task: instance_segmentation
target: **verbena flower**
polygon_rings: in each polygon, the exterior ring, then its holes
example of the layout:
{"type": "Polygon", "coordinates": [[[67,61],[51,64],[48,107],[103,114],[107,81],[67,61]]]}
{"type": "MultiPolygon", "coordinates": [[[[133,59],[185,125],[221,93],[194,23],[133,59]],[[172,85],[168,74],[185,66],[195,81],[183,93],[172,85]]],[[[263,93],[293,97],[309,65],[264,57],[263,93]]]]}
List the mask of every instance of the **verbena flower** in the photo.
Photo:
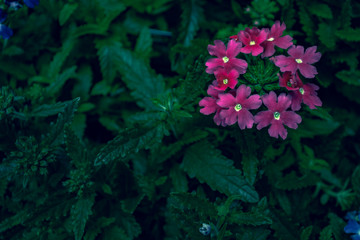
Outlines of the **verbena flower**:
{"type": "Polygon", "coordinates": [[[286,49],[293,45],[292,41],[292,37],[288,35],[281,37],[286,27],[285,22],[280,25],[280,21],[276,21],[273,26],[272,25],[270,32],[267,28],[266,31],[268,32],[266,40],[261,44],[264,48],[264,53],[263,51],[262,57],[268,57],[272,56],[275,52],[275,50],[274,46],[276,46],[283,49],[286,49]]]}
{"type": "Polygon", "coordinates": [[[234,69],[232,69],[229,73],[224,69],[219,69],[214,73],[217,81],[217,86],[215,86],[215,89],[224,91],[225,90],[229,87],[229,88],[234,89],[236,85],[238,82],[237,78],[239,77],[239,73],[234,69]]]}
{"type": "Polygon", "coordinates": [[[248,65],[246,61],[242,59],[237,59],[236,57],[240,52],[241,47],[242,47],[241,43],[234,40],[230,40],[226,49],[224,42],[218,40],[214,40],[215,45],[208,45],[208,50],[210,54],[215,56],[218,58],[212,58],[208,60],[205,64],[207,67],[206,72],[210,74],[214,73],[214,72],[220,68],[224,68],[229,73],[233,68],[240,74],[244,74],[246,71],[248,65]]]}
{"type": "Polygon", "coordinates": [[[0,10],[0,36],[4,38],[4,39],[8,39],[9,38],[13,35],[13,30],[6,26],[7,25],[2,24],[6,19],[7,15],[1,8],[0,10]]]}
{"type": "Polygon", "coordinates": [[[292,111],[285,111],[290,107],[291,103],[291,97],[284,94],[284,93],[280,94],[277,99],[275,92],[271,91],[270,93],[263,96],[262,98],[264,105],[269,109],[266,111],[262,111],[258,113],[255,117],[255,123],[257,123],[257,129],[259,130],[271,124],[270,128],[268,130],[269,135],[276,138],[279,136],[284,140],[287,136],[287,131],[284,126],[285,125],[290,128],[297,129],[298,125],[302,120],[299,115],[292,111]]]}
{"type": "Polygon", "coordinates": [[[236,91],[236,95],[234,96],[230,93],[223,94],[219,94],[219,100],[216,101],[218,105],[223,108],[227,108],[220,111],[220,117],[224,120],[227,125],[232,125],[237,122],[240,128],[241,129],[252,128],[254,121],[254,116],[248,111],[252,109],[256,109],[260,107],[262,103],[259,95],[255,94],[250,96],[251,92],[251,88],[245,85],[241,85],[236,91]]]}
{"type": "Polygon", "coordinates": [[[350,234],[348,233],[352,233],[355,234],[351,236],[351,239],[356,240],[360,240],[360,226],[358,222],[356,220],[350,219],[347,224],[344,228],[344,232],[350,234]]]}
{"type": "Polygon", "coordinates": [[[39,0],[24,0],[25,5],[30,8],[33,8],[39,4],[39,0]]]}
{"type": "Polygon", "coordinates": [[[216,90],[214,84],[217,81],[214,81],[212,85],[209,85],[207,92],[207,94],[211,96],[210,97],[206,97],[202,99],[199,103],[199,107],[200,106],[205,108],[200,109],[200,112],[205,115],[209,115],[213,113],[215,113],[214,120],[214,122],[218,125],[226,126],[225,122],[221,119],[220,114],[220,110],[222,110],[222,107],[221,107],[215,102],[220,98],[218,97],[219,93],[223,93],[223,91],[216,90]]]}
{"type": "Polygon", "coordinates": [[[314,66],[310,65],[319,61],[321,57],[320,53],[316,52],[317,47],[315,46],[306,49],[304,54],[304,47],[300,46],[292,46],[288,51],[289,57],[282,55],[276,56],[274,62],[276,66],[280,67],[280,71],[283,72],[289,71],[295,74],[298,69],[302,75],[306,78],[314,78],[318,72],[314,66]]]}
{"type": "Polygon", "coordinates": [[[241,52],[247,54],[252,53],[253,56],[256,56],[263,52],[264,48],[259,44],[263,43],[266,40],[267,34],[265,30],[259,30],[258,28],[254,27],[252,29],[246,28],[245,31],[240,31],[238,34],[238,39],[245,45],[242,49],[241,47],[241,52]]]}
{"type": "Polygon", "coordinates": [[[319,88],[317,85],[309,83],[304,84],[300,78],[297,73],[293,74],[290,72],[284,72],[283,76],[279,75],[279,85],[286,88],[290,90],[289,94],[292,98],[291,109],[294,111],[298,111],[301,107],[301,103],[304,102],[304,104],[308,105],[310,109],[316,109],[316,106],[322,106],[322,103],[316,92],[319,88]]]}

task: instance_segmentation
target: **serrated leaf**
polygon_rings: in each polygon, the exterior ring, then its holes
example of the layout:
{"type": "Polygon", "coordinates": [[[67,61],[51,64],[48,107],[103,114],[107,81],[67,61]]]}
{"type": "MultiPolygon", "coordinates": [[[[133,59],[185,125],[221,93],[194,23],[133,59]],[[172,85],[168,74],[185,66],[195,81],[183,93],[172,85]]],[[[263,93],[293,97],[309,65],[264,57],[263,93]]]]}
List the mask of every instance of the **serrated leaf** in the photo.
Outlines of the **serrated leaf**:
{"type": "Polygon", "coordinates": [[[102,228],[106,227],[115,222],[115,220],[117,219],[113,218],[100,217],[92,227],[88,227],[90,228],[86,231],[85,237],[84,235],[84,240],[95,240],[96,236],[101,233],[102,229],[102,228]]]}
{"type": "Polygon", "coordinates": [[[244,175],[247,181],[252,185],[254,185],[258,170],[258,168],[257,167],[259,162],[255,155],[253,154],[247,153],[249,154],[244,154],[243,157],[242,162],[244,175]]]}
{"type": "Polygon", "coordinates": [[[321,23],[320,22],[318,31],[316,32],[318,35],[320,40],[326,47],[330,48],[334,48],[336,43],[335,28],[332,26],[328,24],[324,23],[321,23]]]}
{"type": "Polygon", "coordinates": [[[261,228],[257,228],[251,229],[253,228],[247,228],[244,234],[236,234],[236,240],[266,240],[269,235],[271,232],[270,230],[261,228]]]}
{"type": "Polygon", "coordinates": [[[341,240],[346,239],[347,236],[346,235],[344,232],[344,228],[346,224],[345,223],[342,219],[333,213],[330,213],[328,216],[330,220],[330,224],[332,232],[335,237],[336,240],[341,240]]]}
{"type": "Polygon", "coordinates": [[[54,80],[46,89],[46,95],[47,93],[50,97],[58,92],[59,92],[66,82],[68,80],[71,78],[75,77],[76,73],[75,72],[77,68],[77,66],[73,66],[66,69],[60,74],[57,75],[54,80]]]}
{"type": "Polygon", "coordinates": [[[203,2],[200,0],[185,0],[187,1],[183,1],[181,6],[183,11],[181,15],[181,24],[180,39],[182,39],[184,44],[184,46],[189,46],[199,28],[199,24],[202,19],[204,18],[203,14],[203,10],[202,6],[203,2]]]}
{"type": "Polygon", "coordinates": [[[347,83],[351,85],[358,86],[360,86],[360,70],[355,70],[351,71],[345,70],[343,70],[336,73],[336,77],[347,83]]]}
{"type": "Polygon", "coordinates": [[[245,202],[256,202],[259,200],[259,196],[252,186],[249,185],[242,175],[240,170],[234,168],[233,161],[230,160],[221,155],[220,151],[214,148],[211,144],[206,141],[202,141],[193,145],[186,150],[183,162],[183,167],[190,177],[192,178],[196,177],[201,183],[206,182],[212,189],[223,193],[228,196],[235,195],[240,195],[245,202]]]}
{"type": "Polygon", "coordinates": [[[276,182],[276,187],[280,189],[287,190],[294,190],[303,188],[315,185],[319,178],[314,174],[309,173],[300,177],[296,176],[296,174],[293,170],[291,173],[287,175],[283,178],[278,180],[277,184],[276,182]]]}
{"type": "Polygon", "coordinates": [[[309,11],[313,14],[320,17],[328,19],[332,19],[333,17],[331,9],[327,4],[320,3],[314,2],[311,3],[309,7],[309,11]]]}
{"type": "Polygon", "coordinates": [[[271,223],[271,228],[275,230],[275,234],[273,235],[277,238],[275,239],[284,240],[295,239],[299,239],[299,234],[298,230],[293,222],[290,221],[290,219],[285,217],[281,215],[281,213],[274,210],[271,213],[271,217],[273,221],[272,225],[271,223]]]}
{"type": "Polygon", "coordinates": [[[97,156],[94,162],[94,166],[99,166],[110,162],[117,159],[120,160],[124,160],[126,156],[131,153],[135,153],[144,148],[149,148],[153,144],[162,140],[162,134],[161,126],[156,127],[151,129],[142,129],[136,128],[123,130],[119,135],[112,140],[107,143],[100,151],[97,156]]]}
{"type": "Polygon", "coordinates": [[[64,5],[64,6],[60,12],[59,16],[59,20],[60,26],[63,26],[76,9],[77,9],[78,5],[77,3],[68,3],[64,5]]]}
{"type": "Polygon", "coordinates": [[[260,212],[244,212],[240,213],[232,213],[229,217],[228,221],[231,223],[242,225],[244,224],[247,225],[258,226],[268,224],[272,224],[272,219],[266,215],[260,212]]]}
{"type": "Polygon", "coordinates": [[[335,33],[340,39],[349,41],[353,41],[357,42],[360,41],[360,28],[349,28],[347,29],[339,30],[335,33]]]}
{"type": "Polygon", "coordinates": [[[135,53],[142,58],[146,60],[147,59],[149,58],[150,54],[152,51],[152,38],[149,29],[150,28],[144,27],[141,31],[137,40],[135,48],[135,53]]]}
{"type": "Polygon", "coordinates": [[[302,232],[300,236],[300,239],[303,240],[309,240],[311,234],[313,229],[313,226],[309,226],[305,228],[302,232]]]}
{"type": "Polygon", "coordinates": [[[72,159],[72,163],[77,167],[75,168],[80,168],[85,164],[87,163],[87,154],[86,149],[81,142],[69,125],[65,127],[65,131],[64,132],[66,149],[68,156],[72,159]]]}
{"type": "Polygon", "coordinates": [[[205,216],[215,216],[216,214],[216,210],[214,205],[206,199],[201,198],[198,196],[194,194],[186,193],[172,193],[171,196],[170,203],[171,201],[171,206],[177,208],[182,209],[186,209],[195,211],[197,214],[205,216]]]}
{"type": "Polygon", "coordinates": [[[58,102],[54,104],[44,104],[39,106],[35,108],[31,111],[30,115],[34,117],[46,117],[58,114],[64,111],[65,107],[72,103],[72,101],[67,101],[65,102],[58,102]]]}
{"type": "Polygon", "coordinates": [[[71,216],[73,228],[73,231],[75,236],[75,240],[81,240],[84,233],[86,223],[89,217],[92,213],[92,207],[94,203],[94,197],[96,196],[92,196],[88,198],[80,198],[71,209],[71,216]]]}
{"type": "Polygon", "coordinates": [[[70,53],[74,45],[74,43],[73,39],[67,39],[63,44],[61,50],[62,51],[57,52],[57,53],[54,57],[49,66],[47,74],[47,77],[51,79],[55,79],[60,72],[61,69],[66,59],[70,53]]]}
{"type": "Polygon", "coordinates": [[[332,234],[331,225],[328,226],[323,229],[322,230],[320,233],[320,239],[318,240],[333,240],[332,234]]]}

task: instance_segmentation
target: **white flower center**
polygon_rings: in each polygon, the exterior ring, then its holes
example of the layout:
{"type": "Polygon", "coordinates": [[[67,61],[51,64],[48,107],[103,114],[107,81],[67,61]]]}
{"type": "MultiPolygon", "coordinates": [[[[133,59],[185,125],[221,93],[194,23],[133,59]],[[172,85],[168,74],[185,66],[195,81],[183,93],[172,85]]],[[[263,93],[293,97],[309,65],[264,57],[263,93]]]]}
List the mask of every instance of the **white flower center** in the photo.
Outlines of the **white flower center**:
{"type": "Polygon", "coordinates": [[[237,112],[240,111],[242,108],[241,104],[237,104],[237,106],[236,104],[234,108],[237,112]]]}
{"type": "Polygon", "coordinates": [[[268,39],[266,40],[268,41],[274,41],[274,38],[272,37],[268,39]]]}
{"type": "Polygon", "coordinates": [[[228,84],[228,79],[224,79],[223,82],[223,84],[228,84]]]}
{"type": "Polygon", "coordinates": [[[303,95],[304,95],[304,91],[305,92],[303,88],[299,88],[299,92],[303,95]]]}
{"type": "Polygon", "coordinates": [[[279,120],[280,118],[280,113],[279,112],[275,112],[274,114],[274,118],[275,120],[279,120]]]}
{"type": "Polygon", "coordinates": [[[226,56],[222,58],[223,62],[226,63],[229,61],[229,58],[226,56]]]}
{"type": "Polygon", "coordinates": [[[256,44],[255,41],[250,41],[249,45],[252,46],[256,44]]]}
{"type": "Polygon", "coordinates": [[[300,64],[302,63],[302,60],[300,59],[295,59],[296,62],[300,64]]]}

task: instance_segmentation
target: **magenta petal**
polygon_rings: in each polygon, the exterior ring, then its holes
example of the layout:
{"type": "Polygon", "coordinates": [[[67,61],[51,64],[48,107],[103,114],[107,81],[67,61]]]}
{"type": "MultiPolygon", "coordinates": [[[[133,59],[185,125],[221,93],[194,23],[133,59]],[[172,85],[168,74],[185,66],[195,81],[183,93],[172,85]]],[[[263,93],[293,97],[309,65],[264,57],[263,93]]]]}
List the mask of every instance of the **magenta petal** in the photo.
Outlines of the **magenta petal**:
{"type": "Polygon", "coordinates": [[[230,58],[235,58],[240,52],[240,50],[242,46],[241,42],[237,42],[234,40],[230,40],[228,43],[226,54],[227,57],[230,58]]]}
{"type": "Polygon", "coordinates": [[[231,125],[235,124],[237,120],[237,113],[234,108],[231,108],[227,110],[225,109],[221,110],[220,115],[221,118],[224,119],[226,124],[231,125]]]}
{"type": "Polygon", "coordinates": [[[294,111],[296,111],[300,110],[301,106],[302,98],[302,94],[298,91],[300,90],[298,90],[290,92],[290,94],[292,97],[291,109],[294,111]]]}
{"type": "Polygon", "coordinates": [[[273,113],[272,111],[262,111],[255,115],[255,116],[254,120],[257,125],[258,123],[257,128],[258,130],[262,129],[264,127],[268,126],[274,118],[273,113]]]}
{"type": "Polygon", "coordinates": [[[246,45],[245,47],[241,48],[241,52],[247,54],[251,53],[252,51],[252,46],[246,45]]]}
{"type": "Polygon", "coordinates": [[[214,98],[218,98],[218,94],[222,92],[223,91],[216,90],[214,85],[213,84],[209,85],[209,86],[207,90],[207,94],[213,97],[214,98]]]}
{"type": "Polygon", "coordinates": [[[207,67],[206,72],[210,74],[214,73],[218,68],[222,68],[224,65],[224,63],[222,59],[218,58],[210,58],[210,60],[209,58],[205,64],[207,67]]]}
{"type": "Polygon", "coordinates": [[[256,56],[262,53],[264,49],[259,45],[256,45],[252,46],[252,55],[255,56],[256,56]]]}
{"type": "Polygon", "coordinates": [[[205,97],[199,102],[199,106],[205,107],[201,109],[200,108],[200,112],[205,115],[208,115],[213,113],[219,108],[216,103],[216,99],[209,97],[205,97]]]}
{"type": "Polygon", "coordinates": [[[282,112],[286,110],[286,109],[290,107],[291,103],[291,97],[287,95],[284,94],[286,93],[281,93],[278,97],[277,111],[281,113],[282,112]]]}
{"type": "Polygon", "coordinates": [[[222,41],[218,40],[214,40],[215,46],[213,45],[208,45],[208,50],[210,55],[214,55],[220,58],[224,57],[226,54],[226,49],[225,45],[222,41]]]}
{"type": "Polygon", "coordinates": [[[292,57],[296,59],[301,58],[302,58],[302,57],[304,54],[304,47],[302,46],[294,46],[288,50],[288,54],[292,57]]]}
{"type": "Polygon", "coordinates": [[[306,78],[314,78],[316,73],[318,73],[315,67],[311,65],[303,63],[302,64],[298,64],[298,67],[301,74],[306,78]]]}
{"type": "Polygon", "coordinates": [[[247,62],[245,60],[241,59],[233,58],[234,59],[230,59],[228,63],[225,66],[225,68],[228,72],[234,69],[240,74],[244,74],[245,73],[248,66],[247,62]]]}
{"type": "Polygon", "coordinates": [[[266,44],[263,44],[264,48],[264,51],[261,57],[264,58],[264,57],[268,57],[272,56],[275,52],[274,44],[271,42],[263,42],[266,44]]]}
{"type": "Polygon", "coordinates": [[[322,106],[322,102],[318,96],[312,95],[306,95],[308,96],[304,96],[303,99],[304,104],[308,105],[310,109],[316,109],[316,106],[322,106]]]}
{"type": "Polygon", "coordinates": [[[276,120],[275,119],[272,123],[272,124],[268,130],[268,132],[271,137],[278,138],[278,136],[279,134],[281,138],[284,139],[287,137],[287,131],[284,127],[280,121],[276,120]]]}
{"type": "Polygon", "coordinates": [[[267,33],[265,29],[262,29],[259,33],[257,37],[256,38],[256,43],[257,45],[262,43],[263,42],[267,39],[267,33]]]}
{"type": "Polygon", "coordinates": [[[316,85],[311,83],[306,83],[308,84],[304,85],[305,86],[303,87],[308,89],[312,91],[310,92],[315,92],[315,91],[319,90],[319,86],[316,85]]]}
{"type": "Polygon", "coordinates": [[[297,69],[297,64],[294,59],[295,58],[290,57],[286,57],[282,55],[275,57],[275,62],[274,62],[276,66],[280,67],[280,71],[283,72],[289,71],[293,73],[295,73],[297,69]]]}
{"type": "Polygon", "coordinates": [[[286,49],[293,45],[292,41],[292,37],[288,35],[281,37],[275,40],[274,43],[274,44],[280,48],[285,49],[286,49]]]}
{"type": "Polygon", "coordinates": [[[286,111],[281,113],[280,119],[283,123],[285,125],[289,127],[290,128],[295,129],[299,126],[297,124],[301,123],[302,119],[301,116],[292,111],[286,111]]]}
{"type": "Polygon", "coordinates": [[[250,41],[250,37],[249,34],[244,31],[240,31],[238,35],[241,42],[245,45],[249,45],[250,41]]]}
{"type": "Polygon", "coordinates": [[[233,79],[237,79],[239,76],[238,70],[237,72],[235,69],[232,69],[228,74],[228,78],[233,79]]]}
{"type": "Polygon", "coordinates": [[[246,86],[247,85],[241,84],[243,85],[240,85],[236,91],[236,102],[242,104],[242,103],[251,93],[251,88],[246,86]]]}
{"type": "Polygon", "coordinates": [[[315,63],[319,61],[321,57],[321,53],[315,53],[318,47],[314,46],[313,47],[307,48],[303,57],[302,58],[303,62],[310,64],[311,64],[315,63]]]}
{"type": "Polygon", "coordinates": [[[252,95],[247,99],[245,100],[243,104],[242,104],[244,108],[249,109],[258,109],[262,104],[262,102],[259,95],[255,94],[253,95],[252,95]]]}
{"type": "Polygon", "coordinates": [[[214,118],[214,122],[217,123],[215,124],[219,126],[221,124],[223,127],[225,124],[223,120],[220,115],[220,112],[223,110],[219,109],[216,111],[216,115],[215,113],[213,120],[214,118]]]}
{"type": "Polygon", "coordinates": [[[242,130],[246,128],[252,128],[254,122],[254,118],[252,114],[246,109],[242,109],[237,113],[238,119],[238,124],[240,128],[242,130]]]}
{"type": "Polygon", "coordinates": [[[216,102],[218,106],[225,108],[231,108],[235,106],[236,105],[236,101],[235,98],[232,94],[228,93],[224,94],[219,94],[219,98],[216,102]]]}
{"type": "Polygon", "coordinates": [[[277,105],[277,97],[275,93],[276,92],[271,91],[270,93],[262,96],[262,100],[265,106],[270,110],[274,112],[276,111],[277,105]]]}

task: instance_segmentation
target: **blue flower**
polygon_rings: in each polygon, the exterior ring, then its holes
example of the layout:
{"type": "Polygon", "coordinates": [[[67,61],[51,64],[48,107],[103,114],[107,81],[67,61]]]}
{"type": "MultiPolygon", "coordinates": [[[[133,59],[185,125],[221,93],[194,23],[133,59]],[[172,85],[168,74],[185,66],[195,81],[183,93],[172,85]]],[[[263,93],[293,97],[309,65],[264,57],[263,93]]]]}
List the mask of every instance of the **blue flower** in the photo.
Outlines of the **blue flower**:
{"type": "Polygon", "coordinates": [[[11,9],[15,10],[15,11],[22,7],[22,5],[17,1],[19,0],[5,0],[5,5],[6,3],[9,7],[11,9]]]}
{"type": "Polygon", "coordinates": [[[350,237],[354,240],[360,240],[360,226],[358,222],[352,219],[350,219],[347,224],[344,228],[345,233],[351,233],[355,234],[350,237]]]}
{"type": "Polygon", "coordinates": [[[13,34],[12,28],[11,30],[9,27],[8,27],[0,23],[0,36],[1,36],[5,39],[6,39],[10,38],[13,34]]]}
{"type": "Polygon", "coordinates": [[[29,7],[29,8],[33,8],[39,4],[39,0],[24,0],[25,5],[29,7]]]}
{"type": "Polygon", "coordinates": [[[1,8],[0,10],[0,24],[4,22],[7,16],[7,15],[1,8]]]}

